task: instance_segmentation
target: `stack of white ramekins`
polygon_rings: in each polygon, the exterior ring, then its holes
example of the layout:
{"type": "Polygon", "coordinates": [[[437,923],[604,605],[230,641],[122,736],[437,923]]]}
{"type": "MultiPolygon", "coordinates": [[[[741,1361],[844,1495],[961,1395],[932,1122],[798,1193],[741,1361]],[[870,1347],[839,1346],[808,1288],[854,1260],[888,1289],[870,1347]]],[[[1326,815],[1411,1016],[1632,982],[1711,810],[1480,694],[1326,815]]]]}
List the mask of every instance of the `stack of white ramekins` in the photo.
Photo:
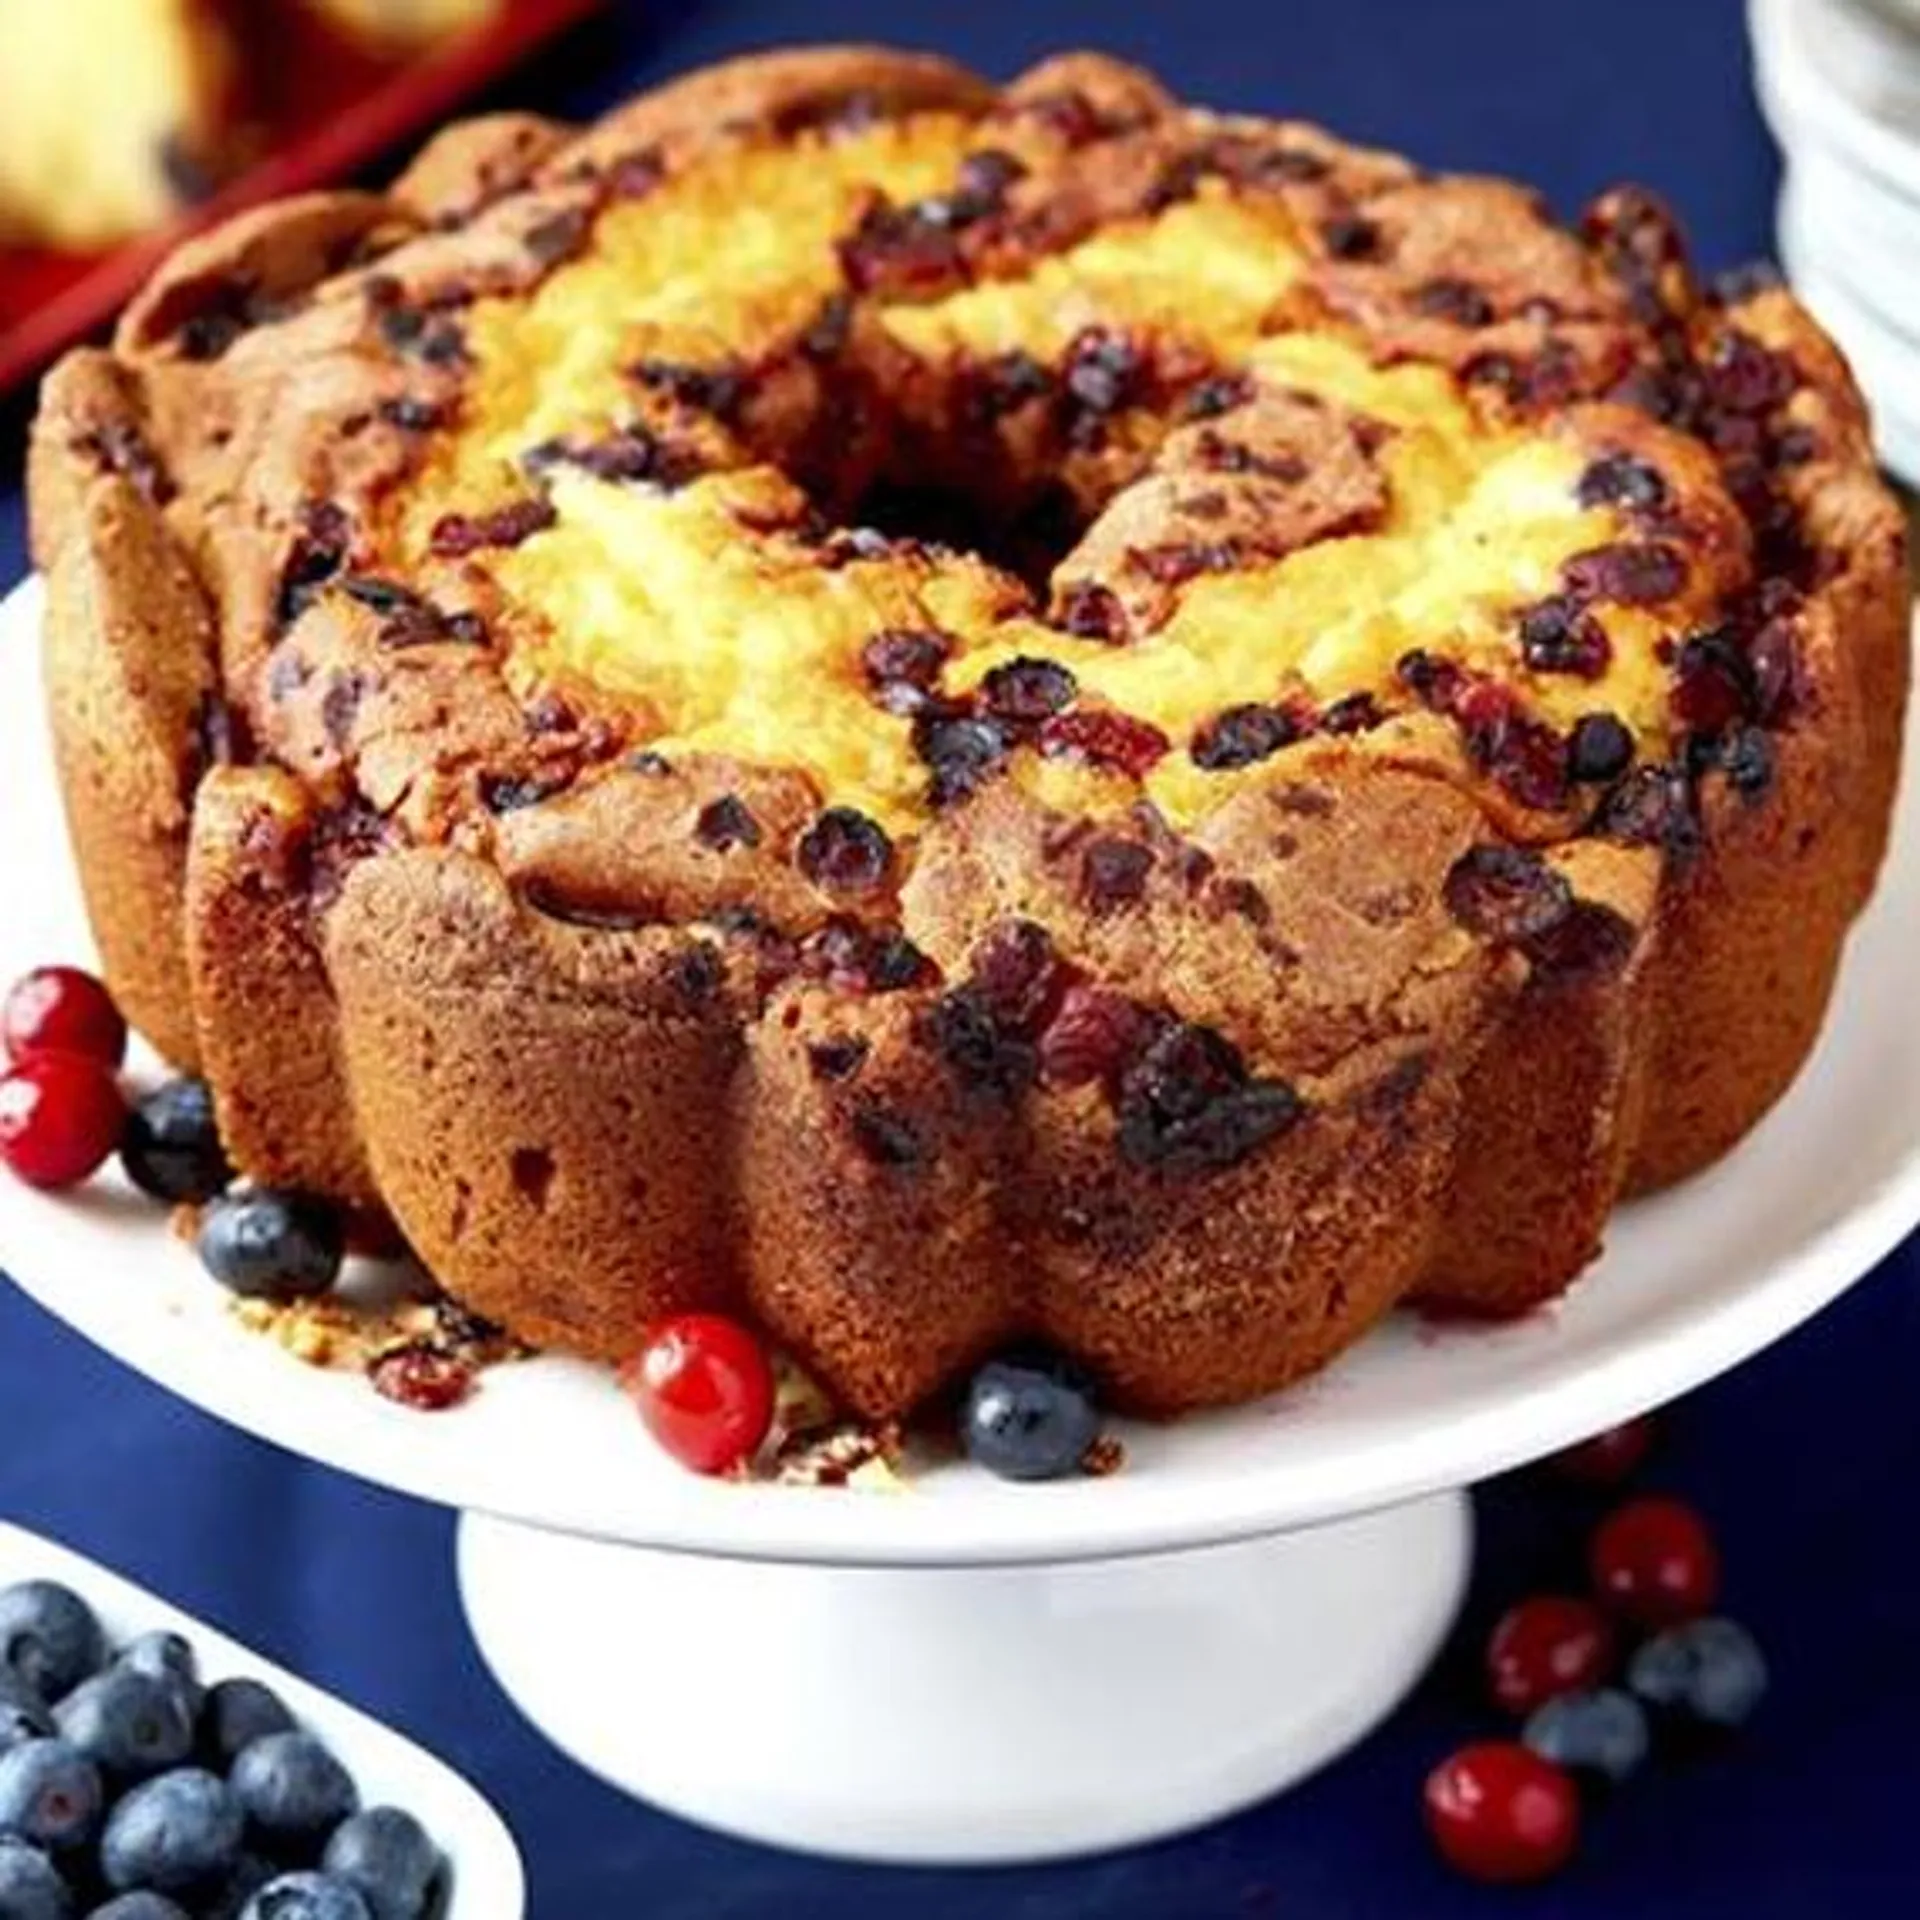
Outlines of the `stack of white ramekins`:
{"type": "Polygon", "coordinates": [[[1748,0],[1759,99],[1787,160],[1777,228],[1781,260],[1794,286],[1845,349],[1874,407],[1881,458],[1904,483],[1920,488],[1920,0],[1748,0]]]}

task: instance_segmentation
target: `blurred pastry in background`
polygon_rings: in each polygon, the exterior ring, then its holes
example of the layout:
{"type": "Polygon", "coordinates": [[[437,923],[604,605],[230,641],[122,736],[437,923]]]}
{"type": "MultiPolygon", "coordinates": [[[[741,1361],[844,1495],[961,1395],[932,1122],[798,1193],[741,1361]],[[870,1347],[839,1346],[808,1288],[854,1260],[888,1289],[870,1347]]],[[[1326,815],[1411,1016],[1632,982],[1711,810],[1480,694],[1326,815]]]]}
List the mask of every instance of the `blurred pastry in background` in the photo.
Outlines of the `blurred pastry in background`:
{"type": "Polygon", "coordinates": [[[307,6],[351,36],[379,51],[411,49],[488,20],[503,11],[507,0],[303,0],[307,6]]]}
{"type": "Polygon", "coordinates": [[[245,159],[241,109],[242,63],[221,0],[0,0],[0,239],[77,249],[105,246],[157,226],[211,192],[245,159]]]}

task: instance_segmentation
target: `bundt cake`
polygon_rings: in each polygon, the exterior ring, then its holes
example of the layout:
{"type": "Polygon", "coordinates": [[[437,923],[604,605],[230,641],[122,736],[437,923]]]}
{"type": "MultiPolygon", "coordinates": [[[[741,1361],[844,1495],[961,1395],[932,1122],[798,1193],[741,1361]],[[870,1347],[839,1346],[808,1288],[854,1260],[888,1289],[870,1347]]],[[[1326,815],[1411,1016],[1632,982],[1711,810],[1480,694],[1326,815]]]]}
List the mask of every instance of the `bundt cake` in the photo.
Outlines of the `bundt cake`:
{"type": "Polygon", "coordinates": [[[1843,361],[1788,293],[1758,276],[1703,288],[1658,201],[1617,189],[1568,230],[1518,186],[1431,173],[1303,124],[1200,112],[1104,57],[1056,58],[1001,91],[939,59],[843,48],[750,58],[665,87],[583,132],[516,115],[451,129],[392,190],[297,199],[185,246],[125,315],[111,350],[74,354],[47,384],[30,475],[58,761],[94,926],[119,999],[164,1053],[210,1077],[233,1158],[255,1178],[387,1208],[452,1295],[541,1346],[620,1359],[662,1312],[700,1305],[751,1316],[865,1416],[898,1415],[1005,1340],[1044,1338],[1093,1368],[1120,1403],[1157,1414],[1260,1395],[1319,1365],[1403,1299],[1512,1312],[1562,1290],[1594,1254],[1618,1196],[1676,1180],[1724,1154],[1784,1091],[1816,1037],[1846,930],[1875,883],[1897,772],[1908,671],[1903,532],[1843,361]]]}
{"type": "Polygon", "coordinates": [[[0,75],[4,75],[4,109],[0,111],[0,241],[35,241],[73,249],[101,246],[156,226],[208,193],[239,156],[239,69],[228,0],[61,0],[56,6],[21,2],[0,6],[0,75]]]}

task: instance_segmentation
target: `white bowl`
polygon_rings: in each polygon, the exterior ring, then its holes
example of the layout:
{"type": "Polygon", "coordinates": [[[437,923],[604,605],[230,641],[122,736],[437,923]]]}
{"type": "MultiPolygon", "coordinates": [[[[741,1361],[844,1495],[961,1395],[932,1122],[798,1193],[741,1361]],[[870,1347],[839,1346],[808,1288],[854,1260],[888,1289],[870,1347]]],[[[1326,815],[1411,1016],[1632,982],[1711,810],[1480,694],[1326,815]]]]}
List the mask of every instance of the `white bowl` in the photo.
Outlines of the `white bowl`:
{"type": "Polygon", "coordinates": [[[1920,344],[1891,330],[1875,304],[1862,295],[1842,264],[1838,267],[1814,239],[1815,224],[1791,183],[1781,201],[1777,242],[1781,260],[1796,291],[1843,350],[1871,404],[1875,445],[1884,464],[1909,487],[1920,489],[1920,344]]]}
{"type": "Polygon", "coordinates": [[[1904,35],[1863,35],[1856,16],[1807,0],[1747,0],[1756,85],[1762,107],[1782,146],[1793,152],[1804,142],[1817,142],[1894,194],[1920,203],[1920,58],[1908,57],[1904,35]]]}
{"type": "Polygon", "coordinates": [[[10,1524],[0,1522],[0,1588],[30,1579],[49,1579],[70,1587],[91,1605],[115,1648],[149,1631],[172,1630],[189,1638],[207,1683],[243,1676],[260,1680],[277,1692],[301,1725],[321,1739],[355,1778],[364,1805],[396,1805],[422,1821],[451,1864],[451,1894],[444,1920],[521,1920],[525,1907],[524,1875],[516,1846],[501,1818],[470,1784],[433,1756],[353,1708],[266,1660],[204,1623],[80,1555],[10,1524]]]}
{"type": "Polygon", "coordinates": [[[1920,204],[1889,193],[1873,177],[1858,173],[1817,144],[1804,143],[1791,153],[1783,191],[1794,198],[1801,235],[1830,271],[1853,286],[1863,300],[1872,306],[1889,332],[1907,337],[1920,356],[1920,204]]]}

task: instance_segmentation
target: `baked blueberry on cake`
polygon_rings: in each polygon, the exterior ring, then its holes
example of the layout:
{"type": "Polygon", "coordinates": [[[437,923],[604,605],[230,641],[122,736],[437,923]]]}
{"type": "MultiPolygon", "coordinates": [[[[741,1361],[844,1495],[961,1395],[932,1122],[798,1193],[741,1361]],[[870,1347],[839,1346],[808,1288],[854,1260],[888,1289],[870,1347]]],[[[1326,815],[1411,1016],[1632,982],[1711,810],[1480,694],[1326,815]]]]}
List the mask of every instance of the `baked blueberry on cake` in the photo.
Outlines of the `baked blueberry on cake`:
{"type": "Polygon", "coordinates": [[[1216,116],[1095,55],[1051,60],[1003,91],[931,58],[836,49],[762,57],[693,76],[580,131],[514,115],[450,130],[389,194],[328,194],[268,209],[183,248],[127,314],[111,349],[72,356],[47,386],[31,475],[59,765],[94,922],[119,1001],[171,1058],[211,1080],[229,1156],[259,1182],[387,1208],[449,1291],[533,1343],[619,1360],[664,1313],[713,1309],[754,1319],[867,1417],[896,1416],[1012,1340],[1043,1340],[1152,1413],[1249,1398],[1318,1366],[1404,1298],[1509,1312],[1553,1295],[1589,1262],[1619,1196],[1679,1179],[1729,1150],[1791,1081],[1820,1024],[1846,929],[1874,885],[1897,768],[1908,671],[1902,533],[1842,360],[1785,290],[1698,283],[1670,217],[1642,191],[1607,194],[1569,231],[1514,185],[1432,174],[1299,123],[1216,116]]]}

